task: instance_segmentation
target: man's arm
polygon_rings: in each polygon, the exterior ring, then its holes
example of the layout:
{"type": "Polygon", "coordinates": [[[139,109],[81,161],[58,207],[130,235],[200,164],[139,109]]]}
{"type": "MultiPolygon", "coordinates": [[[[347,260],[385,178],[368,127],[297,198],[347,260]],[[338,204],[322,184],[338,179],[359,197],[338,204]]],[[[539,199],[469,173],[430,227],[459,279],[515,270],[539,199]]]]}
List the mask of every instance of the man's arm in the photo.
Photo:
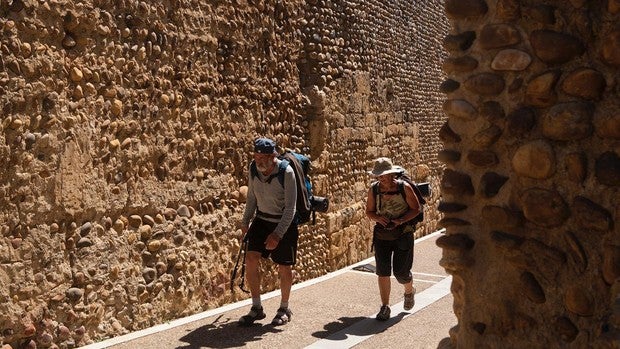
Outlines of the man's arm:
{"type": "MultiPolygon", "coordinates": [[[[242,230],[247,230],[250,222],[254,215],[257,208],[257,202],[253,187],[253,178],[248,170],[248,189],[245,210],[241,221],[241,225],[242,230]]],[[[242,232],[245,234],[245,231],[242,232]]]]}

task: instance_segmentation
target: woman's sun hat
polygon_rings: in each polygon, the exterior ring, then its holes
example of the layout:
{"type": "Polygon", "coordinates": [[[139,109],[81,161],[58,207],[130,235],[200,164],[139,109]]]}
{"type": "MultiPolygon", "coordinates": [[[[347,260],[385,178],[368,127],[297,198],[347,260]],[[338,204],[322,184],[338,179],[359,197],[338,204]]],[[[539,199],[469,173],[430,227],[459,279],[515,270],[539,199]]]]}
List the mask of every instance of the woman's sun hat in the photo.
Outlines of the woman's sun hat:
{"type": "Polygon", "coordinates": [[[391,159],[386,157],[380,157],[375,160],[373,169],[368,174],[375,176],[379,176],[387,174],[397,173],[402,171],[401,167],[393,165],[391,159]]]}

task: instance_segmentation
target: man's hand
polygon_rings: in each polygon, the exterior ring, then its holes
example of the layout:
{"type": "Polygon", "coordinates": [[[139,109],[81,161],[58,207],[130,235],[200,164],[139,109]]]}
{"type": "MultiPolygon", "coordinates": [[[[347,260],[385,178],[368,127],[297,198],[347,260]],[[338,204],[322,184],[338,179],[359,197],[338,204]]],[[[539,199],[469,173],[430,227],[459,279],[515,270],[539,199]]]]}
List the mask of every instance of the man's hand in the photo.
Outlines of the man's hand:
{"type": "Polygon", "coordinates": [[[242,233],[240,239],[240,241],[243,241],[245,239],[247,232],[249,228],[248,226],[244,226],[240,227],[242,233]]]}
{"type": "Polygon", "coordinates": [[[277,234],[273,233],[270,233],[272,234],[269,234],[265,242],[265,248],[268,250],[274,250],[277,246],[279,244],[280,238],[277,234]]]}

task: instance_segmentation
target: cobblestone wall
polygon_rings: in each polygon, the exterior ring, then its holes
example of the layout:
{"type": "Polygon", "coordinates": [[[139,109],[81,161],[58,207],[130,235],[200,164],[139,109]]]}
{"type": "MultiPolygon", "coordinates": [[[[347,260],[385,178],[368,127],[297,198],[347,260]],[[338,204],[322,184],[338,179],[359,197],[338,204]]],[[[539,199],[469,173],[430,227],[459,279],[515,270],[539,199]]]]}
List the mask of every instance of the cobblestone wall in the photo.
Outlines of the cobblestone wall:
{"type": "MultiPolygon", "coordinates": [[[[316,191],[331,198],[331,211],[318,217],[317,225],[302,228],[296,281],[309,279],[370,256],[369,223],[362,214],[372,158],[381,155],[391,156],[419,180],[430,181],[437,189],[442,165],[435,157],[441,146],[437,130],[444,123],[438,86],[444,78],[440,63],[445,53],[438,44],[449,28],[440,0],[417,4],[409,1],[223,1],[173,0],[157,1],[115,0],[66,1],[0,0],[0,230],[0,343],[6,347],[71,347],[151,326],[247,297],[228,290],[240,232],[235,228],[243,209],[252,139],[258,134],[273,137],[283,146],[308,153],[313,157],[316,191]]],[[[440,194],[435,190],[421,235],[435,230],[440,215],[435,206],[440,194]]],[[[273,289],[276,280],[273,270],[263,279],[264,290],[273,289]]]]}
{"type": "Polygon", "coordinates": [[[620,102],[618,72],[620,64],[620,1],[519,1],[447,0],[444,8],[452,24],[452,30],[442,43],[451,54],[442,67],[449,77],[441,86],[447,97],[443,110],[450,119],[440,130],[445,149],[439,154],[447,167],[441,182],[442,200],[439,207],[445,214],[441,224],[447,228],[447,235],[437,240],[443,251],[442,266],[453,275],[454,310],[459,321],[451,331],[451,343],[460,348],[536,347],[555,348],[618,348],[620,335],[620,232],[618,228],[620,172],[620,102]]]}

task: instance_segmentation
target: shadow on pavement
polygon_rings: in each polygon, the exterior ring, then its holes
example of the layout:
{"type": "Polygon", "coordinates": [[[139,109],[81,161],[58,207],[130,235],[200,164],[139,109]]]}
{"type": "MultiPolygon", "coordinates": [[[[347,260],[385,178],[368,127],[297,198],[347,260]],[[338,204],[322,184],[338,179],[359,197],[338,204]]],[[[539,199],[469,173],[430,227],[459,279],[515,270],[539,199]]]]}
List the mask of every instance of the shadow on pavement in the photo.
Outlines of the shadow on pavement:
{"type": "Polygon", "coordinates": [[[329,323],[324,326],[325,331],[314,332],[312,336],[323,339],[328,337],[332,340],[344,340],[351,336],[367,336],[377,334],[382,332],[401,321],[407,313],[402,312],[397,315],[392,317],[386,321],[378,321],[374,318],[362,317],[341,317],[336,321],[329,323]]]}
{"type": "Polygon", "coordinates": [[[210,324],[195,329],[179,339],[180,340],[189,344],[175,348],[177,349],[198,349],[207,347],[210,348],[232,348],[243,347],[247,343],[261,340],[266,333],[278,333],[282,331],[270,324],[265,325],[257,323],[247,327],[240,327],[236,320],[232,320],[228,318],[224,321],[220,321],[221,315],[210,324]],[[242,328],[243,331],[238,330],[242,328]]]}

